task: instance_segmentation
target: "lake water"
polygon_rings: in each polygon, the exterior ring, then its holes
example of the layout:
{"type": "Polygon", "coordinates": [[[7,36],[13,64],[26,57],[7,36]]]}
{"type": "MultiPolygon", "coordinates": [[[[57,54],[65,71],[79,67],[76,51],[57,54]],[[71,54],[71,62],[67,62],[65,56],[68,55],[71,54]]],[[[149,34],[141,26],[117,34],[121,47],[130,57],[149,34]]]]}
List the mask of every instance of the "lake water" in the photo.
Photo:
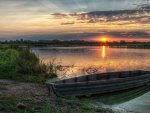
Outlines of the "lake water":
{"type": "MultiPolygon", "coordinates": [[[[87,74],[96,73],[116,71],[133,70],[150,70],[150,49],[137,49],[117,48],[111,48],[103,46],[101,47],[39,47],[31,49],[40,57],[40,58],[43,62],[48,64],[49,62],[53,62],[53,63],[58,65],[62,67],[61,68],[58,72],[59,77],[61,78],[65,78],[87,74]]],[[[110,107],[115,110],[119,109],[123,110],[126,109],[130,111],[134,111],[144,113],[150,113],[150,95],[149,88],[144,88],[134,92],[133,90],[133,93],[127,92],[127,95],[120,96],[118,97],[110,95],[105,98],[107,98],[106,100],[98,98],[104,101],[99,101],[99,103],[106,103],[104,104],[106,107],[110,107]],[[127,101],[125,101],[117,102],[119,97],[121,97],[121,101],[124,97],[131,97],[128,99],[123,99],[127,101]],[[113,100],[113,103],[108,103],[113,100]]],[[[121,94],[116,94],[119,95],[121,94]]]]}

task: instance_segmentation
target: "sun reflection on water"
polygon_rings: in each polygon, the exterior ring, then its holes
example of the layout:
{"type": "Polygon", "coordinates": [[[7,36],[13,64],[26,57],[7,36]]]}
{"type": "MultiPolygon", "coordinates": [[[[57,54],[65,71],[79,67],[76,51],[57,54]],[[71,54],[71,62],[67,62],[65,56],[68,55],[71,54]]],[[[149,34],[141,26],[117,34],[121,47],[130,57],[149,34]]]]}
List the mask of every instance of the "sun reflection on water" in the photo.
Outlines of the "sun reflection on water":
{"type": "Polygon", "coordinates": [[[90,69],[91,70],[95,72],[95,68],[97,70],[96,72],[98,73],[114,71],[118,71],[135,70],[150,70],[150,50],[142,49],[136,49],[116,48],[110,48],[106,46],[99,46],[95,47],[74,47],[76,48],[70,47],[62,48],[62,47],[39,49],[41,48],[37,48],[33,49],[34,52],[38,54],[41,60],[47,63],[51,60],[56,57],[56,65],[62,66],[63,68],[67,69],[67,73],[65,69],[65,74],[60,74],[63,72],[58,73],[59,77],[66,77],[80,76],[86,74],[85,71],[90,69]]]}
{"type": "Polygon", "coordinates": [[[101,54],[102,58],[105,58],[106,56],[106,46],[102,46],[102,50],[101,54]]]}

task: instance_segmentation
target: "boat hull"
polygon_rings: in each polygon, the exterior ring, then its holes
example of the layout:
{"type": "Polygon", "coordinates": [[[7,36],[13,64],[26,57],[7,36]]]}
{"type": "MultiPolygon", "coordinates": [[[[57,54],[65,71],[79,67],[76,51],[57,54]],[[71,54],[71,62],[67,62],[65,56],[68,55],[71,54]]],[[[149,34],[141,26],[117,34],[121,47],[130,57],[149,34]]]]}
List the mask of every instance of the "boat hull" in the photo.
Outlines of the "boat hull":
{"type": "Polygon", "coordinates": [[[133,77],[120,78],[116,79],[105,80],[89,81],[82,82],[64,83],[59,84],[53,83],[47,84],[49,91],[54,94],[53,95],[65,97],[63,96],[77,96],[90,95],[97,94],[108,93],[118,91],[134,88],[146,85],[150,85],[150,74],[144,74],[144,75],[133,77]]]}

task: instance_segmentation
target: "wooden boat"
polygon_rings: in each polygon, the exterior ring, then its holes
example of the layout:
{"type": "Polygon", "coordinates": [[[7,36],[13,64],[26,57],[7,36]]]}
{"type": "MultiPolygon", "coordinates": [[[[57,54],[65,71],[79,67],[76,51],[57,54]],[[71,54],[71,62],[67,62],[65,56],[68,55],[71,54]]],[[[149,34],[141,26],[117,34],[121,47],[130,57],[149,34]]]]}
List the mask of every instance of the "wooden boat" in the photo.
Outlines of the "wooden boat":
{"type": "Polygon", "coordinates": [[[106,93],[113,92],[130,89],[133,88],[146,85],[150,85],[150,71],[147,71],[137,70],[135,71],[128,71],[116,72],[102,73],[98,74],[88,75],[77,77],[61,80],[60,80],[53,82],[48,82],[46,83],[49,91],[51,95],[60,96],[64,97],[65,96],[80,96],[89,95],[106,93]]]}

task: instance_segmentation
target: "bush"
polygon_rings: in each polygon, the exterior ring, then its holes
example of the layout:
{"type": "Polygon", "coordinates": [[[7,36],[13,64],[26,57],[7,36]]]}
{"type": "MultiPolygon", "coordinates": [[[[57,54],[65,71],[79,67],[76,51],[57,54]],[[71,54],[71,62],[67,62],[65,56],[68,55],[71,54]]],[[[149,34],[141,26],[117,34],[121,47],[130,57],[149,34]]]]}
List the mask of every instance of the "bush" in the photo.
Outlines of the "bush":
{"type": "Polygon", "coordinates": [[[16,50],[12,49],[8,49],[6,50],[1,50],[0,53],[0,75],[7,75],[12,77],[16,75],[17,71],[19,70],[18,63],[19,54],[16,50]]]}
{"type": "Polygon", "coordinates": [[[57,72],[58,66],[53,63],[55,62],[52,62],[48,65],[47,65],[43,63],[38,59],[40,58],[36,56],[35,53],[31,52],[30,49],[31,48],[25,47],[13,46],[7,47],[9,46],[0,48],[0,78],[14,79],[17,80],[35,82],[42,82],[46,80],[46,78],[55,77],[57,77],[57,72]]]}

